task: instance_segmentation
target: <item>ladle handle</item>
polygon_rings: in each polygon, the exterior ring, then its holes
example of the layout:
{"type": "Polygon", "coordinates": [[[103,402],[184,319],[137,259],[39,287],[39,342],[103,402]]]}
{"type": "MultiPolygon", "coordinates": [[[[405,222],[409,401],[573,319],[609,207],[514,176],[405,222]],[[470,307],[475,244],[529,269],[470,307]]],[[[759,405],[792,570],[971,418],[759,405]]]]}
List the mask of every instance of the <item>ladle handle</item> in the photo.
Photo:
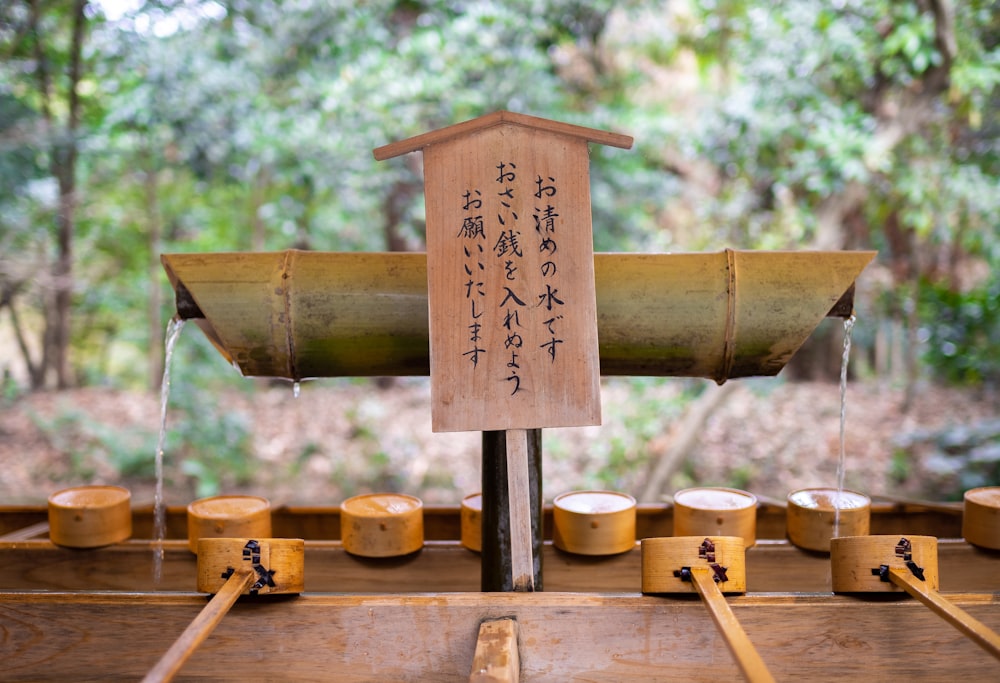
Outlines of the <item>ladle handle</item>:
{"type": "Polygon", "coordinates": [[[44,521],[33,524],[18,530],[13,531],[1,536],[0,537],[0,542],[14,542],[27,540],[35,538],[49,532],[49,525],[48,521],[44,521]]]}
{"type": "Polygon", "coordinates": [[[242,569],[234,572],[158,662],[143,679],[143,683],[158,683],[171,681],[197,648],[212,632],[243,592],[254,583],[256,575],[252,569],[242,569]]]}
{"type": "Polygon", "coordinates": [[[919,600],[996,658],[1000,659],[1000,636],[984,624],[947,600],[937,591],[916,578],[907,570],[890,566],[888,573],[891,581],[919,600]]]}
{"type": "Polygon", "coordinates": [[[713,620],[747,681],[751,683],[773,683],[774,679],[729,606],[714,580],[712,571],[707,567],[690,567],[691,579],[699,594],[708,608],[713,620]]]}

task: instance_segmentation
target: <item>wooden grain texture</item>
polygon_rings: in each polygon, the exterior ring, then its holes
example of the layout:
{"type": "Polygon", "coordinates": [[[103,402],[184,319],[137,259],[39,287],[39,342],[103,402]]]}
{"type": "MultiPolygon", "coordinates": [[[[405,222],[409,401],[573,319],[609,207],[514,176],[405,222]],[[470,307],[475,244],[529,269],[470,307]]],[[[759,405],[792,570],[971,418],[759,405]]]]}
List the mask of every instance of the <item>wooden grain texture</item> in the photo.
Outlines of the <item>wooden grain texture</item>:
{"type": "Polygon", "coordinates": [[[201,643],[205,641],[243,592],[253,584],[256,578],[255,572],[249,568],[243,568],[233,572],[210,601],[195,618],[143,679],[143,683],[160,683],[172,680],[195,651],[201,643]]]}
{"type": "Polygon", "coordinates": [[[899,592],[899,587],[886,579],[882,570],[886,568],[898,568],[920,576],[932,590],[939,589],[938,541],[935,537],[916,535],[873,535],[869,536],[839,537],[831,539],[831,579],[833,592],[899,592]]]}
{"type": "Polygon", "coordinates": [[[530,495],[528,469],[528,432],[522,429],[506,430],[507,482],[510,521],[511,571],[512,586],[515,591],[530,591],[535,589],[530,495]]]}
{"type": "Polygon", "coordinates": [[[553,502],[553,545],[562,550],[576,554],[601,556],[618,554],[633,549],[636,543],[636,520],[635,499],[627,494],[608,491],[576,491],[558,495],[553,502]]]}
{"type": "Polygon", "coordinates": [[[831,489],[807,489],[798,493],[807,501],[811,500],[812,504],[804,505],[798,500],[793,499],[793,494],[789,494],[786,525],[788,539],[800,548],[820,552],[829,552],[831,539],[835,532],[840,536],[864,536],[870,534],[871,501],[866,496],[857,492],[847,492],[859,501],[863,498],[866,503],[849,507],[841,506],[839,514],[830,496],[824,495],[831,489]]]}
{"type": "Polygon", "coordinates": [[[641,589],[643,593],[693,593],[696,589],[686,572],[696,567],[703,567],[714,571],[720,591],[730,593],[741,593],[747,590],[746,578],[745,549],[743,538],[722,536],[702,537],[680,537],[647,538],[641,541],[641,589]]]}
{"type": "Polygon", "coordinates": [[[714,579],[713,572],[706,567],[692,567],[690,570],[692,582],[709,611],[714,622],[728,648],[733,655],[745,679],[751,683],[769,683],[775,681],[763,660],[730,608],[714,579]]]}
{"type": "Polygon", "coordinates": [[[589,183],[589,161],[587,141],[525,126],[503,123],[433,143],[424,149],[424,190],[427,218],[427,267],[432,427],[434,431],[479,431],[591,425],[600,423],[599,359],[589,183]]]}
{"type": "Polygon", "coordinates": [[[965,492],[962,534],[967,541],[981,547],[1000,551],[1000,486],[976,488],[965,492]]]}
{"type": "Polygon", "coordinates": [[[300,539],[288,539],[204,538],[199,540],[197,571],[197,589],[202,592],[214,593],[223,589],[232,573],[242,568],[254,569],[255,581],[245,589],[251,594],[294,594],[304,591],[304,542],[300,539]]]}
{"type": "MultiPolygon", "coordinates": [[[[267,596],[241,599],[184,668],[207,680],[465,681],[468,677],[479,626],[485,619],[516,618],[520,633],[521,677],[534,681],[716,681],[737,678],[740,673],[697,596],[660,597],[587,595],[558,593],[436,595],[304,595],[294,598],[267,596]]],[[[997,661],[953,628],[942,628],[940,618],[909,596],[746,596],[729,598],[730,607],[777,679],[819,681],[868,680],[943,681],[959,675],[968,680],[994,680],[997,661]]],[[[0,655],[6,680],[135,680],[143,676],[206,603],[204,597],[194,594],[93,594],[0,592],[0,622],[4,629],[0,655]]],[[[951,601],[993,628],[1000,626],[1000,594],[955,594],[951,601]]]]}
{"type": "Polygon", "coordinates": [[[0,536],[0,542],[11,542],[29,540],[44,535],[48,535],[50,527],[48,521],[43,522],[38,522],[31,524],[19,529],[12,530],[0,536]]]}
{"type": "Polygon", "coordinates": [[[482,493],[475,493],[464,497],[461,506],[461,531],[460,540],[465,547],[478,553],[482,551],[482,493]]]}
{"type": "Polygon", "coordinates": [[[374,493],[355,496],[345,501],[341,507],[341,536],[344,548],[355,555],[372,558],[403,556],[418,551],[424,543],[423,503],[419,498],[403,494],[391,493],[374,493]]]}
{"type": "Polygon", "coordinates": [[[518,649],[518,633],[516,620],[507,618],[485,621],[480,626],[469,679],[470,683],[518,683],[520,664],[518,649]]]}
{"type": "Polygon", "coordinates": [[[938,591],[928,585],[926,581],[917,580],[911,572],[890,566],[888,573],[892,583],[904,589],[907,593],[916,598],[974,642],[995,657],[1000,659],[1000,635],[949,601],[938,591]]]}
{"type": "Polygon", "coordinates": [[[679,491],[674,496],[674,519],[673,536],[737,536],[743,538],[745,547],[752,547],[756,541],[757,499],[753,494],[741,490],[721,487],[701,487],[679,491]],[[712,503],[720,499],[728,501],[727,505],[712,503]]]}
{"type": "Polygon", "coordinates": [[[67,547],[85,549],[106,546],[128,539],[132,535],[131,495],[128,489],[118,486],[95,485],[74,487],[53,493],[49,498],[48,507],[49,537],[54,543],[67,547]]]}
{"type": "Polygon", "coordinates": [[[198,541],[202,538],[231,538],[235,537],[266,538],[273,537],[271,518],[270,503],[267,499],[255,496],[233,495],[221,495],[194,501],[187,506],[188,538],[190,550],[197,553],[198,541]]]}
{"type": "MultiPolygon", "coordinates": [[[[941,503],[930,506],[914,503],[895,503],[873,502],[871,517],[872,534],[911,533],[936,536],[941,539],[961,539],[962,503],[941,503]]],[[[334,505],[276,505],[271,508],[274,537],[296,537],[308,540],[338,540],[340,536],[340,508],[334,505]]],[[[460,538],[460,514],[458,505],[424,505],[425,539],[430,540],[455,540],[460,538]]],[[[669,502],[639,503],[636,508],[637,538],[671,535],[673,527],[673,507],[669,502]]],[[[769,540],[784,539],[786,527],[786,509],[784,503],[758,497],[757,520],[757,538],[769,540]]],[[[0,533],[6,533],[48,520],[46,506],[30,505],[0,506],[0,533]]],[[[153,508],[151,504],[133,505],[133,539],[151,539],[153,534],[153,508]]],[[[187,539],[186,506],[168,505],[166,511],[166,539],[187,539]]],[[[552,536],[552,506],[543,507],[546,539],[552,536]]]]}

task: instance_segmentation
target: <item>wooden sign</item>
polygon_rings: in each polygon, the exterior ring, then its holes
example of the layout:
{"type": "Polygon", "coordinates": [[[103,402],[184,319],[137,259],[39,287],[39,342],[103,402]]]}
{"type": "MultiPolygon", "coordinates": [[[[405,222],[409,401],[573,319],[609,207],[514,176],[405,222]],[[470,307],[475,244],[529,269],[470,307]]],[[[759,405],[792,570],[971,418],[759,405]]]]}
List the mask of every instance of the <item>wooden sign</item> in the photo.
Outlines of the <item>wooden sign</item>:
{"type": "Polygon", "coordinates": [[[600,424],[599,367],[589,177],[589,141],[629,148],[632,138],[503,111],[377,149],[374,156],[381,159],[422,148],[424,156],[433,431],[503,430],[600,424]]]}

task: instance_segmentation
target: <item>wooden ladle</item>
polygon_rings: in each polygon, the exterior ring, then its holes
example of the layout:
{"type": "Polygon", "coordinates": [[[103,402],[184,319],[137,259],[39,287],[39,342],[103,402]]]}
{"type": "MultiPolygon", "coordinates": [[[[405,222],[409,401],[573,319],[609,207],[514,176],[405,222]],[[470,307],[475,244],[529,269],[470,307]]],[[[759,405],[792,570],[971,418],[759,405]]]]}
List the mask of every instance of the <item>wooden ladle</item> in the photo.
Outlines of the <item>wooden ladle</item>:
{"type": "Polygon", "coordinates": [[[831,540],[832,586],[834,592],[891,592],[901,589],[919,600],[992,655],[1000,660],[1000,635],[943,597],[938,591],[939,582],[936,538],[929,536],[913,536],[878,535],[835,538],[831,540]]]}
{"type": "Polygon", "coordinates": [[[241,595],[294,594],[303,592],[304,560],[304,541],[300,539],[263,539],[201,538],[198,543],[198,569],[197,588],[199,592],[214,593],[212,598],[158,662],[142,680],[146,683],[158,683],[172,680],[184,664],[213,631],[241,595]]]}
{"type": "Polygon", "coordinates": [[[646,538],[641,541],[642,593],[647,594],[682,593],[697,592],[709,610],[712,619],[746,679],[752,683],[770,682],[774,680],[762,659],[733,613],[723,594],[746,592],[745,547],[743,538],[722,536],[710,537],[676,537],[646,538]]]}

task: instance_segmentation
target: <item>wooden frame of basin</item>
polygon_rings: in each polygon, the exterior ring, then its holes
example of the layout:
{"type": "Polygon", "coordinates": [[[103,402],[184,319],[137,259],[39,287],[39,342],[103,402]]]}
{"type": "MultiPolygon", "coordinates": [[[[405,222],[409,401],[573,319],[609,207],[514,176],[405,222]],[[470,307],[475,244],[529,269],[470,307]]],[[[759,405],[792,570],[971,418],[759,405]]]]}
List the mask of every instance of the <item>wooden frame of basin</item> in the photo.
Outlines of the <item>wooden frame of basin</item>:
{"type": "MultiPolygon", "coordinates": [[[[478,593],[480,556],[459,545],[459,508],[429,508],[424,550],[403,558],[373,560],[349,556],[331,532],[338,528],[338,508],[280,508],[275,509],[275,529],[306,537],[306,594],[241,600],[181,671],[179,679],[245,680],[432,681],[468,680],[480,622],[503,616],[517,620],[521,680],[685,680],[694,681],[736,677],[740,674],[697,596],[640,596],[639,549],[608,557],[586,557],[560,552],[547,541],[543,547],[545,592],[529,594],[478,593]]],[[[56,547],[43,537],[0,542],[0,654],[3,680],[135,679],[145,674],[205,604],[206,596],[194,592],[196,560],[183,537],[183,508],[171,508],[160,585],[152,584],[154,543],[140,537],[102,549],[81,551],[56,547]]],[[[747,551],[747,594],[726,599],[777,680],[944,679],[958,672],[977,681],[994,676],[998,662],[913,599],[894,595],[833,595],[829,589],[829,557],[797,549],[782,538],[783,509],[764,503],[759,510],[759,543],[747,551]]],[[[939,541],[941,588],[951,601],[990,627],[1000,630],[1000,553],[980,550],[955,537],[939,541]]],[[[961,522],[961,507],[875,504],[872,516],[873,533],[935,533],[948,537],[961,522]]],[[[640,536],[670,535],[671,505],[644,505],[637,516],[640,536]]],[[[0,508],[0,537],[38,523],[45,511],[39,507],[0,508]]],[[[137,535],[147,531],[146,509],[135,513],[137,535]]]]}

